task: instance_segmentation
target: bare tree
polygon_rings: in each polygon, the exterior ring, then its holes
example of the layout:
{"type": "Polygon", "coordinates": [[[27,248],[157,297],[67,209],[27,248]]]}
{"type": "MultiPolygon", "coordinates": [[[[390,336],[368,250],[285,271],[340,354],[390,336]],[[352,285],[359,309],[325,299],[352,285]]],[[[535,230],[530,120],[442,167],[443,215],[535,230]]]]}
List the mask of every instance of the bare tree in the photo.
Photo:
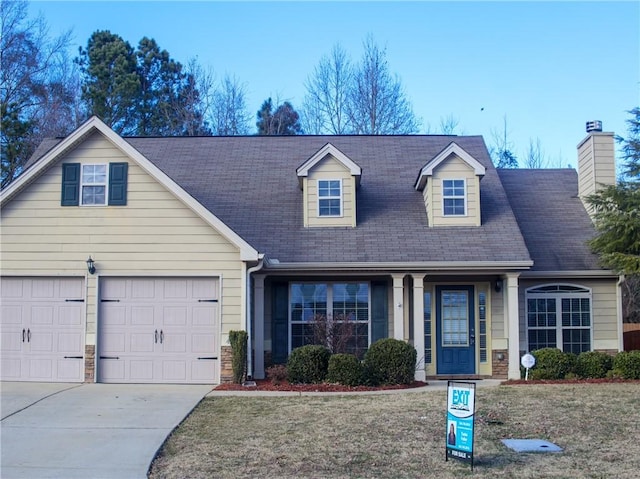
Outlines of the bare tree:
{"type": "Polygon", "coordinates": [[[305,131],[314,133],[345,134],[351,132],[351,127],[349,123],[348,110],[349,89],[351,84],[353,74],[350,60],[342,47],[337,43],[333,48],[330,56],[323,56],[311,75],[304,84],[307,91],[303,105],[302,120],[305,131]]]}
{"type": "Polygon", "coordinates": [[[491,131],[493,143],[489,148],[489,152],[492,159],[497,168],[518,168],[518,161],[513,152],[513,145],[509,137],[510,132],[508,130],[506,114],[503,118],[503,127],[502,131],[493,129],[491,131]]]}
{"type": "Polygon", "coordinates": [[[354,133],[359,134],[406,134],[418,132],[419,122],[413,112],[412,107],[404,91],[399,77],[391,75],[386,58],[386,50],[378,47],[370,35],[364,42],[364,53],[360,63],[355,69],[349,95],[349,117],[354,133]]]}
{"type": "Polygon", "coordinates": [[[541,146],[540,138],[538,138],[534,141],[531,137],[529,141],[529,146],[524,162],[524,167],[526,168],[539,169],[547,167],[548,161],[544,152],[541,146]]]}
{"type": "Polygon", "coordinates": [[[210,124],[214,135],[245,135],[249,133],[249,124],[251,120],[251,115],[247,109],[245,88],[236,77],[231,77],[227,75],[220,83],[213,93],[208,118],[210,124]]]}
{"type": "Polygon", "coordinates": [[[459,119],[450,114],[446,117],[440,117],[440,130],[441,134],[446,135],[452,135],[457,134],[455,130],[459,127],[459,119]]]}
{"type": "Polygon", "coordinates": [[[0,3],[0,57],[3,65],[0,71],[1,149],[2,172],[1,183],[3,187],[16,177],[44,134],[66,135],[74,126],[74,122],[59,118],[55,115],[67,115],[74,109],[74,105],[68,106],[75,96],[69,70],[65,70],[67,61],[66,54],[71,40],[71,30],[55,38],[49,36],[48,27],[43,16],[28,20],[28,3],[24,0],[5,0],[0,3]]]}

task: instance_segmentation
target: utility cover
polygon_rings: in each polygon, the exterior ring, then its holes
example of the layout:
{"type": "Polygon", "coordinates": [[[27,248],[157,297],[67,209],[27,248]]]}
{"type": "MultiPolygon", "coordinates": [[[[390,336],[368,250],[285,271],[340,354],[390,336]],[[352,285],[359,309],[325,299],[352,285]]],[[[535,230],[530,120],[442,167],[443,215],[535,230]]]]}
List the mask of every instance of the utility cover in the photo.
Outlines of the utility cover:
{"type": "Polygon", "coordinates": [[[562,448],[548,441],[537,439],[503,439],[502,442],[508,447],[518,452],[562,452],[562,448]]]}

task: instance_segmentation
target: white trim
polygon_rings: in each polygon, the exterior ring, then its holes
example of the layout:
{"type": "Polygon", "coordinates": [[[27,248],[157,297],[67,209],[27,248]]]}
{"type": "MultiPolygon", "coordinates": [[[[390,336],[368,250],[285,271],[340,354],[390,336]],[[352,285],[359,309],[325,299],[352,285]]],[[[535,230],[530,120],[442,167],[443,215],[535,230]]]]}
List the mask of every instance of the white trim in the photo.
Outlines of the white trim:
{"type": "Polygon", "coordinates": [[[79,196],[79,206],[84,207],[94,207],[107,206],[109,203],[109,181],[110,183],[109,172],[110,168],[108,163],[80,163],[80,171],[79,196]],[[105,190],[104,197],[104,203],[84,203],[83,198],[83,188],[86,186],[103,186],[105,190]],[[103,166],[105,170],[105,183],[84,183],[84,167],[91,167],[103,166]]]}
{"type": "Polygon", "coordinates": [[[542,330],[556,330],[556,342],[555,347],[564,352],[563,339],[563,330],[583,330],[588,328],[584,326],[563,326],[562,321],[562,299],[573,298],[589,298],[589,326],[590,338],[589,351],[593,351],[594,341],[594,328],[593,297],[592,288],[577,284],[561,283],[554,283],[552,282],[529,287],[525,290],[524,301],[525,299],[524,311],[525,317],[526,349],[529,350],[529,335],[530,329],[535,331],[542,330]],[[528,301],[530,298],[535,299],[554,299],[555,305],[556,325],[544,327],[530,327],[528,321],[529,306],[528,301]],[[581,291],[573,291],[569,290],[559,291],[535,291],[548,286],[568,286],[581,289],[581,291]]]}
{"type": "Polygon", "coordinates": [[[259,255],[257,251],[223,222],[192,197],[156,166],[98,118],[94,116],[65,138],[47,153],[22,175],[21,175],[0,193],[0,207],[9,201],[24,188],[48,169],[65,152],[94,131],[100,132],[117,148],[138,164],[143,170],[171,192],[175,197],[192,210],[240,250],[240,258],[244,261],[257,261],[259,255]]]}
{"type": "Polygon", "coordinates": [[[360,167],[337,148],[330,143],[327,143],[319,150],[299,167],[297,168],[296,173],[298,177],[307,177],[310,171],[314,166],[328,155],[330,155],[337,159],[345,168],[349,170],[350,174],[354,176],[360,176],[362,172],[361,167],[360,167]]]}
{"type": "MultiPolygon", "coordinates": [[[[317,179],[317,218],[334,218],[343,217],[344,193],[342,179],[317,179]],[[322,215],[320,211],[321,209],[320,204],[321,200],[334,200],[339,199],[340,205],[339,203],[340,209],[339,214],[335,215],[335,214],[322,215]],[[337,181],[339,185],[339,196],[328,196],[320,197],[320,182],[326,182],[328,183],[333,182],[337,181]]],[[[329,184],[327,189],[331,190],[331,186],[329,184]]]]}
{"type": "Polygon", "coordinates": [[[411,271],[415,272],[432,271],[459,271],[483,273],[489,271],[499,271],[528,269],[533,265],[533,261],[516,261],[496,262],[484,261],[454,262],[440,261],[405,263],[383,262],[354,262],[350,263],[324,262],[310,262],[286,263],[271,259],[265,266],[265,270],[291,270],[314,271],[318,270],[347,271],[355,270],[360,271],[374,271],[387,273],[392,272],[402,272],[411,271]]]}
{"type": "MultiPolygon", "coordinates": [[[[442,216],[446,218],[459,217],[467,217],[467,201],[468,197],[467,190],[467,184],[466,179],[462,178],[443,178],[441,186],[442,192],[442,216]],[[454,200],[459,199],[463,199],[463,206],[464,212],[461,214],[447,214],[445,210],[445,202],[447,199],[454,200]],[[463,181],[463,189],[464,191],[462,196],[457,195],[447,196],[444,194],[445,188],[444,183],[448,181],[449,182],[463,181]]],[[[456,185],[452,185],[451,188],[456,189],[456,185]]]]}
{"type": "Polygon", "coordinates": [[[422,190],[426,184],[428,176],[432,176],[435,169],[443,162],[453,155],[454,155],[460,158],[472,168],[477,176],[484,176],[486,171],[485,167],[462,148],[454,142],[452,142],[440,152],[421,169],[420,173],[415,185],[415,190],[422,190]]]}

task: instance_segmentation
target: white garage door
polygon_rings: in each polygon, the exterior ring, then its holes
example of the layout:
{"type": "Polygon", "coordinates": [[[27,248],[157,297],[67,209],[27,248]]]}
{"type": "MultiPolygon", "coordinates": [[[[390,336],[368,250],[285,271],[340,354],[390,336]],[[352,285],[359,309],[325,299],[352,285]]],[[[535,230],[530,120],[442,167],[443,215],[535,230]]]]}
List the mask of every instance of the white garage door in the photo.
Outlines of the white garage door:
{"type": "Polygon", "coordinates": [[[219,284],[217,278],[103,278],[100,283],[100,306],[98,322],[98,378],[99,382],[132,383],[203,383],[210,384],[219,382],[219,319],[218,296],[219,284]]]}
{"type": "Polygon", "coordinates": [[[81,382],[84,378],[84,278],[24,278],[2,277],[0,285],[1,373],[2,380],[31,381],[81,382]]]}

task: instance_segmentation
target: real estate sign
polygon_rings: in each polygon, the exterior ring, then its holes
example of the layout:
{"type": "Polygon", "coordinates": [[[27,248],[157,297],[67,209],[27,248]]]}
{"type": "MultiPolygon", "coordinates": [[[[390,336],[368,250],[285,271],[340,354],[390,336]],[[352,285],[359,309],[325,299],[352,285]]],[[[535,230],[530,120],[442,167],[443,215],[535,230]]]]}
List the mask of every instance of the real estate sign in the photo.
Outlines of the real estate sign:
{"type": "Polygon", "coordinates": [[[473,470],[474,419],[475,413],[475,384],[471,383],[448,381],[447,408],[446,453],[446,460],[452,458],[470,463],[473,470]]]}

